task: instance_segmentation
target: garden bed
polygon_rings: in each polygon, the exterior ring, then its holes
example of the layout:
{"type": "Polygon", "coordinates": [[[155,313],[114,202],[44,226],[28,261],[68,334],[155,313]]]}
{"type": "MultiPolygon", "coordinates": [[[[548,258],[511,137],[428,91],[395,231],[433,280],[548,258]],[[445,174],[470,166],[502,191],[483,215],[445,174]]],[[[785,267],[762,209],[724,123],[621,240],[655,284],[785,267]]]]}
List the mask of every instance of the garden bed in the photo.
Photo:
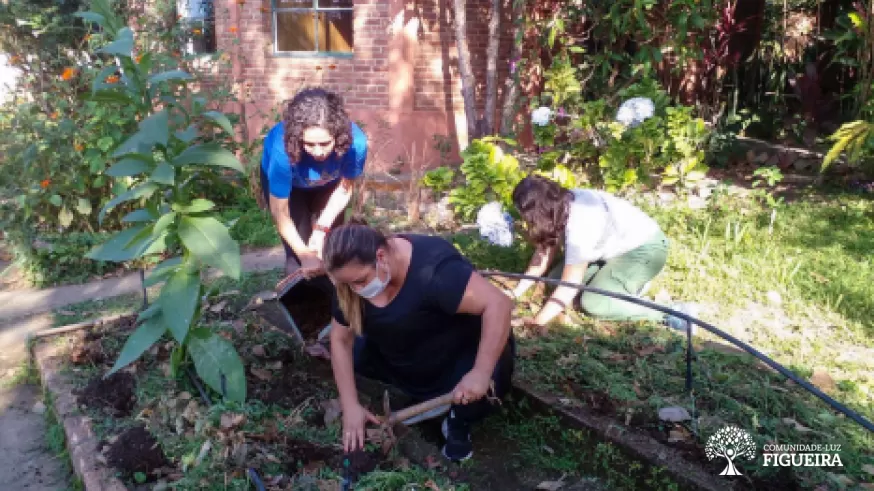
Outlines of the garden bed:
{"type": "MultiPolygon", "coordinates": [[[[246,470],[255,469],[270,489],[336,489],[344,470],[334,383],[329,364],[297,350],[285,334],[275,330],[253,315],[236,316],[250,294],[275,284],[276,274],[248,275],[241,286],[221,278],[211,291],[226,291],[211,300],[203,322],[234,342],[246,366],[248,386],[247,403],[222,403],[219,396],[209,391],[210,403],[203,402],[198,389],[187,377],[168,378],[172,341],[159,342],[139,360],[108,379],[103,379],[131,329],[129,317],[118,322],[42,340],[38,350],[51,346],[60,365],[54,370],[69,381],[71,396],[62,396],[73,413],[85,416],[93,429],[95,456],[132,489],[148,489],[163,482],[177,489],[199,489],[217,483],[230,489],[248,489],[246,470]],[[245,292],[227,292],[231,285],[245,292]]],[[[377,445],[369,445],[366,453],[351,457],[350,472],[357,473],[358,489],[395,489],[415,483],[430,489],[531,489],[544,481],[556,480],[566,473],[564,490],[605,489],[600,480],[586,477],[588,463],[575,459],[579,446],[595,446],[555,423],[551,416],[529,412],[512,402],[475,432],[476,460],[463,466],[453,465],[440,457],[439,419],[416,426],[388,456],[383,456],[377,445]]],[[[359,384],[363,400],[377,414],[381,413],[381,385],[361,380],[359,384]]],[[[71,307],[68,312],[99,310],[93,305],[71,307]]],[[[133,311],[139,301],[134,295],[127,300],[133,311]]],[[[400,407],[404,401],[393,396],[392,402],[400,407]]]]}

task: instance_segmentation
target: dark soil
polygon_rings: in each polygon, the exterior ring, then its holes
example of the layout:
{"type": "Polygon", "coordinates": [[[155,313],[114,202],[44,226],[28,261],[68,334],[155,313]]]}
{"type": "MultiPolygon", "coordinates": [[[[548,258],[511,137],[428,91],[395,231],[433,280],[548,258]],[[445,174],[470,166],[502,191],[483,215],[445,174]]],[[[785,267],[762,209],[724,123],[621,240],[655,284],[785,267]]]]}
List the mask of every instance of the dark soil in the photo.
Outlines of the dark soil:
{"type": "Polygon", "coordinates": [[[72,363],[76,365],[99,365],[105,363],[111,365],[114,361],[116,354],[109,351],[104,345],[104,338],[111,333],[116,336],[120,333],[126,333],[133,330],[136,324],[136,316],[128,316],[107,324],[84,330],[84,336],[79,338],[71,352],[70,358],[72,363]]]}
{"type": "Polygon", "coordinates": [[[118,372],[105,379],[99,374],[94,376],[78,396],[78,403],[93,409],[101,409],[106,410],[116,417],[124,417],[129,415],[136,402],[134,391],[136,384],[134,377],[126,372],[118,372]]]}
{"type": "Polygon", "coordinates": [[[169,464],[157,440],[148,432],[144,426],[137,426],[127,430],[121,434],[115,442],[110,445],[106,452],[108,464],[123,472],[128,478],[138,472],[148,475],[169,464]]]}
{"type": "Polygon", "coordinates": [[[97,365],[103,363],[107,357],[101,342],[98,339],[93,341],[90,341],[79,343],[73,348],[70,354],[70,360],[75,365],[97,365]]]}
{"type": "Polygon", "coordinates": [[[332,448],[301,440],[290,440],[283,448],[282,454],[286,457],[286,465],[289,475],[293,475],[306,468],[321,467],[330,467],[354,480],[375,469],[385,460],[379,450],[369,451],[359,450],[347,455],[332,448]]]}
{"type": "MultiPolygon", "coordinates": [[[[282,361],[282,369],[273,372],[273,377],[269,380],[262,380],[247,370],[247,384],[252,398],[262,401],[266,404],[275,404],[290,409],[296,407],[311,397],[320,398],[331,391],[332,372],[329,365],[322,363],[316,363],[306,358],[303,354],[296,355],[291,350],[283,349],[274,356],[263,359],[256,359],[258,363],[269,364],[278,361],[282,361]]],[[[250,358],[247,362],[250,366],[254,360],[250,358]]]]}
{"type": "Polygon", "coordinates": [[[291,287],[280,300],[296,324],[304,339],[309,340],[316,339],[321,330],[331,321],[331,310],[332,286],[329,280],[325,276],[309,280],[304,280],[291,287]]]}

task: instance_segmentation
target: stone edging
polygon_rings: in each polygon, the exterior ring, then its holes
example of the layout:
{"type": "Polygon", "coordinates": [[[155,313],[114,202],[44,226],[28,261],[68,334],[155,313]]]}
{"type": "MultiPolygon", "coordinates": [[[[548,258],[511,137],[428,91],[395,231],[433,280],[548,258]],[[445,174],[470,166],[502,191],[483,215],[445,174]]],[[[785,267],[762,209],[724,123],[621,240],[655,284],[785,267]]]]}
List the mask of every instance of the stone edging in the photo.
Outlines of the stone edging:
{"type": "Polygon", "coordinates": [[[514,379],[513,390],[517,395],[533,400],[535,411],[554,411],[565,423],[578,428],[591,431],[603,440],[616,444],[637,458],[652,465],[663,467],[671,477],[686,488],[713,491],[723,491],[737,489],[736,484],[728,480],[721,480],[716,476],[709,474],[700,467],[686,460],[678,451],[659,442],[648,435],[620,423],[612,418],[592,414],[583,408],[576,408],[563,405],[557,398],[543,393],[530,385],[514,379]]]}
{"type": "Polygon", "coordinates": [[[93,431],[90,418],[80,414],[76,400],[72,392],[72,384],[60,373],[62,351],[58,346],[39,341],[33,348],[34,361],[39,372],[43,388],[51,393],[53,407],[48,409],[55,411],[56,418],[63,425],[68,452],[74,471],[82,481],[86,491],[127,491],[127,487],[114,475],[114,471],[97,460],[100,453],[97,438],[93,431]]]}

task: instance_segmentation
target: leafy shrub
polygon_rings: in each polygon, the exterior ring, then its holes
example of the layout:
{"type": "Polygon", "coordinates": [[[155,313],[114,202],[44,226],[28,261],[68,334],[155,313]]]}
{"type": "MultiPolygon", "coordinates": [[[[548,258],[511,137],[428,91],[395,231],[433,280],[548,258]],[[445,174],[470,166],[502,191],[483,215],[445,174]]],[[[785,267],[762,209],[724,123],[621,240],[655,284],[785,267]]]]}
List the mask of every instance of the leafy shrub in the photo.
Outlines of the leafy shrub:
{"type": "Polygon", "coordinates": [[[127,203],[140,207],[125,215],[122,221],[131,224],[89,252],[86,256],[94,260],[121,263],[145,259],[164,259],[146,279],[146,286],[164,283],[155,302],[138,316],[139,327],[128,337],[110,374],[119,370],[137,359],[167,333],[176,341],[170,360],[171,376],[179,375],[181,366],[190,360],[205,383],[230,400],[243,401],[246,397],[246,383],[243,365],[232,344],[208,329],[197,327],[204,290],[203,271],[210,266],[237,280],[241,276],[240,245],[230,236],[228,225],[217,219],[214,202],[194,193],[194,182],[213,182],[228,169],[243,175],[245,171],[239,161],[225,146],[234,136],[233,126],[224,113],[207,108],[208,98],[191,90],[187,84],[193,77],[187,72],[165,66],[148,51],[134,55],[135,40],[133,32],[110,8],[109,0],[92,0],[92,10],[79,15],[99,25],[105,36],[104,45],[94,53],[108,60],[93,84],[93,98],[108,106],[134,107],[137,128],[110,154],[115,163],[105,172],[112,176],[125,179],[130,185],[107,202],[98,213],[99,223],[120,204],[127,203]],[[111,83],[104,82],[105,77],[118,77],[111,83]]]}
{"type": "Polygon", "coordinates": [[[456,187],[450,192],[449,199],[456,213],[463,219],[469,221],[473,219],[480,207],[489,202],[497,200],[503,204],[505,209],[512,209],[512,191],[515,186],[524,176],[515,157],[504,152],[499,143],[515,147],[515,142],[497,137],[487,137],[473,141],[462,153],[463,161],[460,168],[465,184],[456,187]]]}

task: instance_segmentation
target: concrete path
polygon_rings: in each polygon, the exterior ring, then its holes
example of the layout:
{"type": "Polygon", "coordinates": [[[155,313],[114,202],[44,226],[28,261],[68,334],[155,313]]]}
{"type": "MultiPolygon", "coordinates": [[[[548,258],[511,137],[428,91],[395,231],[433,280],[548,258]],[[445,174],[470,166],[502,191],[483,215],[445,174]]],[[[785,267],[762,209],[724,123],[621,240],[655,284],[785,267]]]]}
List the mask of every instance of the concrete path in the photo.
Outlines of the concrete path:
{"type": "MultiPolygon", "coordinates": [[[[24,384],[11,387],[6,386],[27,358],[26,340],[28,334],[54,325],[52,310],[83,301],[110,298],[141,291],[139,274],[135,273],[124,277],[97,281],[82,285],[71,285],[39,290],[23,290],[0,292],[0,456],[0,490],[17,489],[32,491],[59,491],[69,489],[71,475],[61,459],[51,453],[45,445],[46,423],[40,386],[31,384],[24,384]]],[[[265,271],[284,267],[285,257],[282,246],[243,254],[241,258],[243,271],[265,271]]],[[[207,277],[219,277],[222,273],[212,270],[207,277]]]]}
{"type": "MultiPolygon", "coordinates": [[[[4,455],[0,462],[0,489],[8,490],[51,491],[63,491],[69,488],[71,475],[61,458],[52,454],[46,446],[46,422],[40,388],[36,385],[27,384],[5,389],[0,388],[0,455],[4,455]]],[[[6,379],[9,368],[6,364],[0,362],[0,380],[6,379]]]]}
{"type": "MultiPolygon", "coordinates": [[[[71,304],[89,300],[103,299],[137,292],[141,290],[139,273],[132,273],[127,276],[102,280],[80,285],[68,285],[38,290],[20,290],[0,292],[0,323],[10,320],[53,310],[71,304]]],[[[242,254],[241,260],[243,271],[261,271],[284,267],[284,252],[281,246],[242,254]]],[[[210,276],[221,276],[214,273],[210,276]]]]}

